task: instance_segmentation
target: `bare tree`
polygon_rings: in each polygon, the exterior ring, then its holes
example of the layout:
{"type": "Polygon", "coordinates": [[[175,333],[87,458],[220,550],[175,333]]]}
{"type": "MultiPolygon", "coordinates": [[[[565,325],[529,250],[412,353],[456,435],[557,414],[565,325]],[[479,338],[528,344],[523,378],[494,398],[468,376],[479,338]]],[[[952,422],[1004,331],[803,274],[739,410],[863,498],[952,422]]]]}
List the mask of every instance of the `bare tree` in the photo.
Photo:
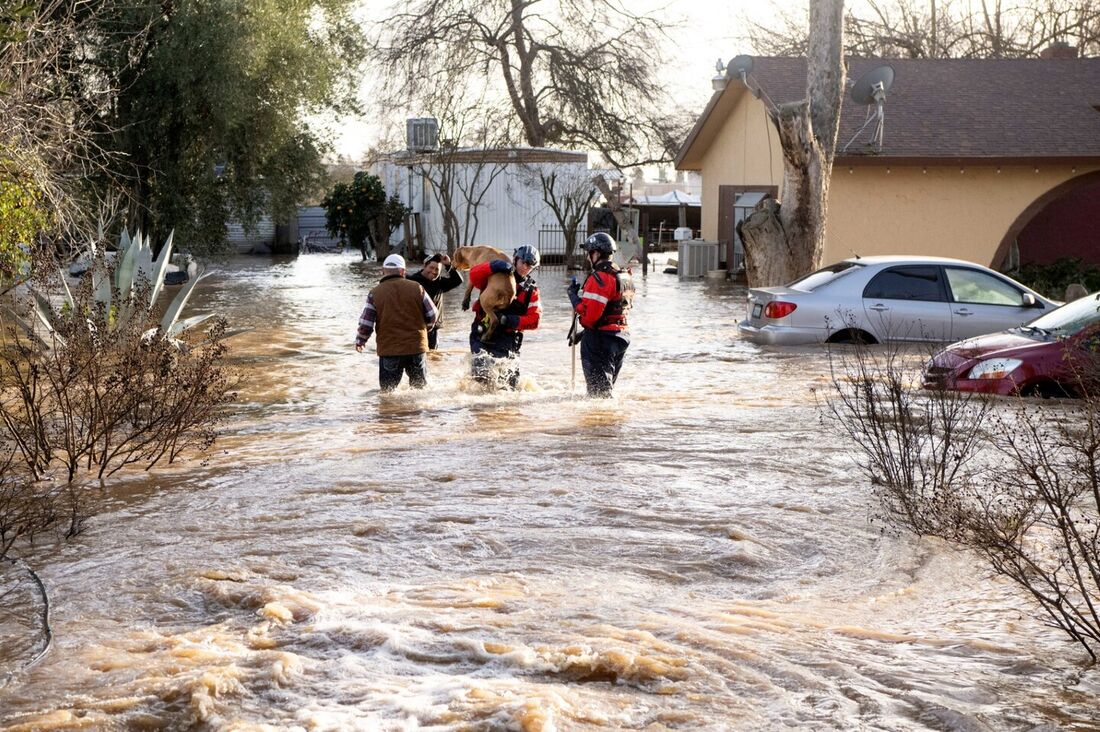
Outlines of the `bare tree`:
{"type": "Polygon", "coordinates": [[[924,536],[939,537],[980,557],[994,573],[1013,581],[1033,603],[1040,615],[1076,642],[1095,661],[1100,650],[1100,394],[1095,360],[1087,362],[1077,381],[1080,400],[1049,404],[1022,398],[1017,404],[994,403],[980,396],[951,391],[921,392],[917,358],[896,348],[857,347],[833,352],[832,397],[828,406],[831,415],[857,446],[858,461],[880,501],[881,517],[892,526],[924,536]]]}
{"type": "Polygon", "coordinates": [[[439,124],[439,141],[437,150],[422,155],[413,167],[431,182],[432,195],[440,209],[447,252],[452,253],[459,246],[475,244],[482,204],[491,187],[508,166],[500,157],[500,148],[506,138],[494,127],[492,117],[478,103],[465,105],[459,95],[452,94],[441,99],[444,103],[436,113],[439,124]]]}
{"type": "Polygon", "coordinates": [[[843,0],[811,0],[807,54],[807,99],[797,102],[784,104],[771,111],[771,118],[778,131],[784,162],[783,201],[781,207],[770,198],[747,218],[741,229],[745,245],[747,278],[751,286],[765,286],[781,284],[819,267],[824,249],[827,200],[839,124],[845,69],[843,54],[843,0]]]}
{"type": "Polygon", "coordinates": [[[578,233],[596,193],[596,187],[587,169],[561,169],[549,165],[527,164],[521,167],[519,179],[527,187],[541,194],[543,200],[553,213],[562,232],[566,265],[572,266],[578,240],[578,233]]]}
{"type": "Polygon", "coordinates": [[[661,60],[657,52],[665,35],[659,19],[635,14],[613,0],[416,0],[382,22],[378,28],[376,60],[392,83],[387,103],[430,108],[423,100],[435,94],[457,74],[491,90],[501,122],[515,141],[521,139],[533,147],[557,146],[597,150],[618,166],[669,160],[683,138],[680,118],[665,114],[671,107],[653,75],[661,60]]]}
{"type": "MultiPolygon", "coordinates": [[[[1085,56],[1100,56],[1100,5],[1072,0],[1025,0],[1010,4],[995,0],[932,0],[925,2],[910,0],[864,0],[851,6],[845,16],[845,46],[847,54],[868,57],[934,58],[1022,58],[1038,56],[1042,50],[1059,41],[1074,45],[1085,56]]],[[[775,22],[761,23],[746,19],[744,38],[759,54],[797,56],[805,54],[808,32],[804,12],[784,6],[775,22]]]]}

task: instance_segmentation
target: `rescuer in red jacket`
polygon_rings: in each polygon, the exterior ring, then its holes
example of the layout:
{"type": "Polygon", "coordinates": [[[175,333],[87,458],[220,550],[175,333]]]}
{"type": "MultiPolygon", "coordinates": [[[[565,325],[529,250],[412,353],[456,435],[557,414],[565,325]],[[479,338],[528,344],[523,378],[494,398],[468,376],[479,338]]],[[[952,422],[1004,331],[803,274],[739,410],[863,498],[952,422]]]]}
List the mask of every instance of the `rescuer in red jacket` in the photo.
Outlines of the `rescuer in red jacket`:
{"type": "Polygon", "coordinates": [[[587,238],[582,246],[592,270],[582,286],[574,281],[568,291],[570,299],[584,329],[581,342],[581,361],[589,397],[610,397],[630,341],[627,319],[634,295],[634,286],[629,272],[621,270],[610,259],[617,246],[608,234],[600,232],[587,238]]]}
{"type": "Polygon", "coordinates": [[[490,340],[484,340],[482,334],[482,317],[479,302],[473,305],[475,316],[470,337],[472,360],[472,375],[478,381],[487,385],[505,384],[515,390],[519,379],[519,355],[524,332],[538,328],[541,315],[541,308],[538,285],[530,275],[540,262],[540,254],[533,246],[524,245],[515,249],[512,264],[501,260],[479,264],[470,269],[469,276],[471,285],[479,290],[484,289],[492,273],[512,271],[516,281],[516,297],[508,307],[498,312],[499,324],[490,340]]]}

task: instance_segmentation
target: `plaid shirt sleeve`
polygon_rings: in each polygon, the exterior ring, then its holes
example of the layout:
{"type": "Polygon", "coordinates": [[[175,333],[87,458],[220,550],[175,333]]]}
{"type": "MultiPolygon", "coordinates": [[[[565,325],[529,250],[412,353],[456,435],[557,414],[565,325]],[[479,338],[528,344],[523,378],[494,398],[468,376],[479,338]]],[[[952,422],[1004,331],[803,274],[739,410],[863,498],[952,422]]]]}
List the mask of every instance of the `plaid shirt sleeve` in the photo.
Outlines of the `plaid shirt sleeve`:
{"type": "Polygon", "coordinates": [[[425,322],[429,327],[436,321],[438,312],[434,304],[431,299],[422,288],[422,302],[425,322]]]}
{"type": "Polygon", "coordinates": [[[368,295],[366,304],[359,320],[356,342],[357,347],[365,344],[372,334],[376,324],[376,313],[373,301],[373,293],[368,295]]]}

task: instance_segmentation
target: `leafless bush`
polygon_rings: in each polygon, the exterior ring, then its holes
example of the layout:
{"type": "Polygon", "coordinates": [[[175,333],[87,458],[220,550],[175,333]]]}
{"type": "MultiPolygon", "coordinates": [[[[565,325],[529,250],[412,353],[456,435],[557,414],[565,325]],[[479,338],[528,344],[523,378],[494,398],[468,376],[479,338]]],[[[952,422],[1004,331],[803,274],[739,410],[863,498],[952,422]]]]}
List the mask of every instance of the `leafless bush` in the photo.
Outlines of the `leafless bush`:
{"type": "Polygon", "coordinates": [[[1083,399],[1048,402],[1029,400],[997,400],[954,391],[918,391],[918,359],[895,347],[857,347],[832,353],[832,396],[826,409],[857,446],[857,462],[871,481],[885,520],[892,526],[921,535],[939,537],[982,558],[995,574],[1010,579],[1031,598],[1048,622],[1081,645],[1095,663],[1100,646],[1100,400],[1097,390],[1082,389],[1083,399]]]}
{"type": "MultiPolygon", "coordinates": [[[[91,274],[66,297],[49,297],[51,282],[39,282],[41,300],[29,299],[0,317],[3,341],[0,345],[0,560],[21,561],[40,591],[43,608],[49,608],[45,590],[30,565],[39,547],[78,533],[94,508],[93,498],[105,479],[129,465],[149,469],[164,462],[171,463],[186,452],[202,452],[212,445],[225,407],[234,397],[235,375],[226,368],[226,323],[218,318],[205,333],[177,340],[161,334],[156,313],[117,298],[109,309],[95,299],[91,274]],[[24,326],[38,319],[41,323],[35,336],[24,326]],[[50,302],[66,303],[55,309],[50,302]]],[[[133,294],[137,302],[147,301],[146,283],[133,294]]],[[[49,639],[48,611],[42,611],[42,634],[49,639]]]]}
{"type": "Polygon", "coordinates": [[[9,347],[0,354],[0,430],[15,446],[15,456],[28,476],[42,480],[58,467],[67,483],[73,481],[83,469],[101,480],[128,465],[139,464],[148,469],[165,460],[172,463],[185,449],[205,450],[213,441],[221,407],[232,398],[232,379],[223,367],[225,321],[216,322],[204,335],[184,342],[151,335],[158,329],[155,320],[140,309],[123,321],[117,307],[110,310],[93,301],[88,282],[73,294],[78,307],[56,315],[55,346],[45,351],[18,329],[8,328],[9,347]]]}

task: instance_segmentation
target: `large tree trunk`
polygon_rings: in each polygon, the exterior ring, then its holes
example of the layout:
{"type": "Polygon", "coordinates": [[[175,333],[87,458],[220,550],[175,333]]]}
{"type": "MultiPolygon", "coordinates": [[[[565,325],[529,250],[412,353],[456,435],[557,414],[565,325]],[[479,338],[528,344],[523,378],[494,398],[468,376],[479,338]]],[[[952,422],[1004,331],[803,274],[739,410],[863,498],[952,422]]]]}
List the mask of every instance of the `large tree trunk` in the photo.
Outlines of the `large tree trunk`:
{"type": "Polygon", "coordinates": [[[784,163],[782,206],[766,201],[741,225],[746,255],[746,271],[749,284],[754,287],[784,284],[820,267],[824,248],[828,190],[835,150],[843,90],[844,68],[842,49],[843,0],[811,0],[808,57],[808,98],[804,101],[783,105],[771,115],[778,130],[784,163]]]}

